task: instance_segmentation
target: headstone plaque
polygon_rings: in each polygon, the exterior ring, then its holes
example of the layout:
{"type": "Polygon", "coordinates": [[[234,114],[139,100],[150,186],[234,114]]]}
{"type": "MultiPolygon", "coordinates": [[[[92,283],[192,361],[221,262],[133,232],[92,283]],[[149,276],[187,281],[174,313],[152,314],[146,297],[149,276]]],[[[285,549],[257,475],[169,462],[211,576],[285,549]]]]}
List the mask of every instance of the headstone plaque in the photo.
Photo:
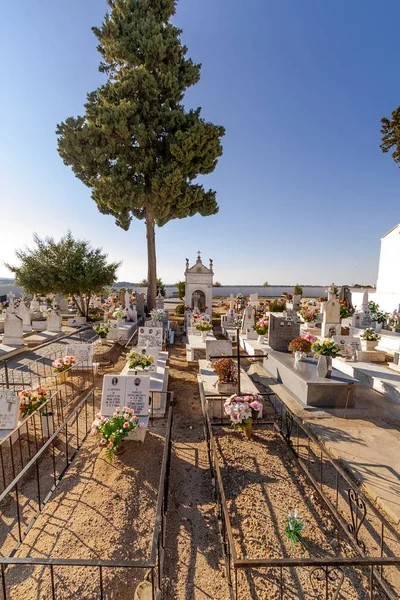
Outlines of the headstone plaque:
{"type": "Polygon", "coordinates": [[[356,352],[361,350],[361,342],[360,338],[352,336],[333,336],[334,341],[341,346],[343,355],[348,355],[352,356],[356,355],[356,352]]]}
{"type": "Polygon", "coordinates": [[[19,397],[12,390],[4,389],[0,389],[0,430],[12,430],[16,428],[18,421],[19,401],[19,397]]]}
{"type": "Polygon", "coordinates": [[[206,359],[210,361],[210,356],[216,357],[221,356],[219,357],[226,356],[232,356],[232,342],[229,340],[206,340],[206,359]]]}
{"type": "Polygon", "coordinates": [[[67,344],[65,354],[76,358],[77,363],[74,368],[85,367],[89,365],[92,366],[93,362],[93,344],[87,343],[77,343],[73,344],[67,344]]]}
{"type": "Polygon", "coordinates": [[[128,378],[127,376],[111,375],[105,375],[103,381],[101,409],[101,414],[107,416],[113,415],[117,407],[121,408],[126,405],[125,398],[126,400],[126,382],[128,378]]]}
{"type": "Polygon", "coordinates": [[[162,348],[158,347],[154,347],[140,346],[138,345],[134,350],[138,353],[143,355],[147,355],[152,357],[154,362],[153,363],[149,368],[150,373],[151,372],[155,372],[157,369],[157,364],[158,356],[162,348]]]}
{"type": "Polygon", "coordinates": [[[274,350],[284,352],[288,352],[288,346],[291,341],[300,336],[300,324],[292,321],[283,317],[278,317],[270,313],[269,319],[268,340],[269,346],[274,350]]]}
{"type": "Polygon", "coordinates": [[[140,375],[127,377],[126,386],[126,395],[125,406],[134,410],[136,416],[148,416],[149,412],[149,399],[150,379],[149,375],[140,375]]]}
{"type": "Polygon", "coordinates": [[[163,339],[163,327],[140,327],[138,337],[138,345],[140,346],[157,347],[161,348],[163,339]]]}

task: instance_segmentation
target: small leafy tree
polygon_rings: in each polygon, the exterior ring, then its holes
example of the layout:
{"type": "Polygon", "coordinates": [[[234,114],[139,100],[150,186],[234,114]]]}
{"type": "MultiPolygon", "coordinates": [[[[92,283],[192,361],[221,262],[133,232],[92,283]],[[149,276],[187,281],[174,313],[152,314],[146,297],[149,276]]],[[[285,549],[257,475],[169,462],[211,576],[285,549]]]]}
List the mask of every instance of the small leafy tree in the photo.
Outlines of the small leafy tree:
{"type": "Polygon", "coordinates": [[[70,231],[58,242],[51,237],[42,239],[34,233],[35,249],[16,250],[16,255],[20,262],[20,266],[6,265],[9,270],[14,273],[16,284],[24,287],[25,292],[43,295],[54,293],[72,297],[81,315],[88,316],[90,299],[93,294],[100,294],[107,287],[112,285],[116,278],[116,274],[120,263],[107,263],[107,255],[102,253],[102,249],[93,249],[86,240],[75,240],[70,231]]]}
{"type": "Polygon", "coordinates": [[[222,287],[222,284],[218,281],[217,281],[213,283],[213,287],[222,287]]]}
{"type": "Polygon", "coordinates": [[[380,147],[383,153],[389,153],[393,148],[392,157],[396,163],[400,163],[400,106],[392,112],[391,119],[384,117],[381,120],[381,125],[382,143],[380,147]]]}
{"type": "Polygon", "coordinates": [[[148,283],[147,302],[148,310],[153,309],[157,290],[155,227],[163,226],[170,221],[196,215],[209,216],[218,212],[216,191],[204,189],[197,176],[212,173],[222,152],[221,140],[225,129],[201,118],[201,108],[186,110],[183,101],[185,90],[199,81],[201,66],[186,56],[187,49],[180,40],[181,31],[169,21],[176,11],[176,0],[108,0],[109,10],[101,26],[92,28],[99,42],[98,49],[102,57],[99,70],[107,75],[107,82],[88,95],[84,116],[69,117],[57,127],[59,153],[65,164],[71,166],[75,175],[92,190],[92,197],[101,213],[113,216],[118,226],[128,231],[133,218],[144,220],[146,225],[148,265],[148,283]]]}
{"type": "Polygon", "coordinates": [[[176,285],[179,299],[183,302],[185,301],[185,294],[186,286],[185,281],[178,281],[176,285]]]}
{"type": "MultiPolygon", "coordinates": [[[[157,278],[157,290],[159,290],[160,291],[162,296],[165,297],[166,297],[166,287],[161,278],[157,278]]],[[[148,279],[143,279],[139,284],[140,287],[148,287],[148,279]]]]}
{"type": "Polygon", "coordinates": [[[303,293],[303,288],[298,284],[297,283],[294,287],[294,295],[300,295],[300,297],[303,293]]]}
{"type": "Polygon", "coordinates": [[[268,287],[269,285],[268,281],[266,281],[263,283],[263,287],[268,287]]]}

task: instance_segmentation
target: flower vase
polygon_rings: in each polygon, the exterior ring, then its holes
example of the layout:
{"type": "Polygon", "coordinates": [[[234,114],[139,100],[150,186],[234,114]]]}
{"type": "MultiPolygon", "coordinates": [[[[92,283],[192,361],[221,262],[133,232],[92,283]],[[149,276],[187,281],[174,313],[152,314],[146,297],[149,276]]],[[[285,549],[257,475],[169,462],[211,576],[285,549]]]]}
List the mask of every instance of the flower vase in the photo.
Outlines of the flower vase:
{"type": "Polygon", "coordinates": [[[265,337],[263,336],[265,335],[258,335],[258,339],[257,340],[258,344],[264,344],[265,337]]]}
{"type": "Polygon", "coordinates": [[[201,333],[202,337],[202,341],[205,342],[207,335],[208,332],[206,331],[202,331],[201,333]]]}
{"type": "Polygon", "coordinates": [[[375,322],[375,329],[376,333],[380,333],[382,329],[383,325],[383,323],[381,323],[375,322]]]}
{"type": "Polygon", "coordinates": [[[125,447],[123,442],[121,442],[113,451],[113,453],[117,456],[121,456],[125,451],[125,447]]]}
{"type": "Polygon", "coordinates": [[[250,418],[247,423],[244,423],[243,426],[243,431],[246,439],[251,439],[252,433],[252,418],[250,418]]]}
{"type": "Polygon", "coordinates": [[[323,355],[319,355],[318,358],[317,369],[317,373],[319,377],[324,378],[330,378],[332,373],[332,357],[323,355]]]}
{"type": "Polygon", "coordinates": [[[300,367],[300,365],[299,363],[303,362],[307,359],[307,355],[308,356],[306,352],[296,351],[294,354],[294,368],[296,369],[300,367]]]}
{"type": "Polygon", "coordinates": [[[53,412],[50,411],[45,414],[41,413],[41,423],[43,436],[44,438],[48,438],[52,436],[54,432],[53,412]]]}
{"type": "Polygon", "coordinates": [[[61,384],[66,383],[67,380],[69,375],[69,371],[67,370],[59,373],[59,381],[61,384]]]}
{"type": "Polygon", "coordinates": [[[364,351],[368,351],[367,352],[376,350],[376,348],[379,342],[379,340],[361,340],[361,346],[364,351]]]}
{"type": "Polygon", "coordinates": [[[307,329],[311,329],[315,328],[315,326],[316,322],[314,321],[310,321],[305,323],[307,329]]]}

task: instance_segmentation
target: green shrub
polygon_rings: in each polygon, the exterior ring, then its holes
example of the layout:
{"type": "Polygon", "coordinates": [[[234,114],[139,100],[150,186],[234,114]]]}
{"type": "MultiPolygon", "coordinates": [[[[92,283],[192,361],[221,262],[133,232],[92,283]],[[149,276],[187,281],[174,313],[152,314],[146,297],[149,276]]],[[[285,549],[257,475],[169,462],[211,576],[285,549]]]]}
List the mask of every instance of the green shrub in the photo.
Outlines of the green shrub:
{"type": "Polygon", "coordinates": [[[185,311],[184,304],[178,304],[175,310],[175,314],[178,315],[183,315],[185,311]]]}
{"type": "Polygon", "coordinates": [[[285,300],[275,299],[277,300],[272,300],[269,305],[269,311],[272,312],[282,312],[286,310],[286,302],[285,300]]]}

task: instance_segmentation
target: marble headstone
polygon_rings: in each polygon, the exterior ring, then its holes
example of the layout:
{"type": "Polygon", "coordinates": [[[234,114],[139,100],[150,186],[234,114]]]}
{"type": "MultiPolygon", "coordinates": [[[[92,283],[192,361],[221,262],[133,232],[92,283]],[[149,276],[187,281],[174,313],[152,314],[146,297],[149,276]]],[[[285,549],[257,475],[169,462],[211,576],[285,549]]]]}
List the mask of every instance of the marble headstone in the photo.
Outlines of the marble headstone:
{"type": "Polygon", "coordinates": [[[65,355],[74,356],[76,359],[77,364],[76,364],[75,368],[84,368],[88,366],[92,366],[93,362],[93,344],[87,343],[75,343],[67,345],[65,351],[65,355]]]}
{"type": "Polygon", "coordinates": [[[355,356],[357,351],[361,350],[361,342],[360,338],[352,336],[338,336],[334,335],[333,339],[336,343],[342,347],[342,354],[345,355],[355,356]]]}
{"type": "Polygon", "coordinates": [[[101,408],[101,415],[110,416],[115,412],[116,408],[122,408],[125,406],[126,390],[126,382],[128,378],[127,376],[110,375],[104,375],[103,382],[101,408]]]}
{"type": "Polygon", "coordinates": [[[232,356],[232,342],[229,340],[206,340],[206,359],[210,361],[210,356],[232,356]]]}
{"type": "Polygon", "coordinates": [[[161,348],[163,341],[163,327],[140,327],[138,335],[138,345],[142,346],[151,347],[157,347],[161,348]]]}
{"type": "Polygon", "coordinates": [[[269,346],[274,350],[284,352],[288,352],[288,345],[293,339],[300,336],[300,324],[284,318],[285,317],[278,317],[271,313],[269,317],[268,342],[269,346]]]}
{"type": "Polygon", "coordinates": [[[149,412],[149,402],[150,380],[150,375],[135,375],[127,378],[126,385],[126,395],[125,406],[134,410],[136,416],[148,416],[149,412]]]}
{"type": "Polygon", "coordinates": [[[7,389],[0,389],[0,430],[11,430],[15,429],[18,423],[19,398],[14,391],[7,389]]]}
{"type": "Polygon", "coordinates": [[[23,320],[15,313],[7,312],[4,322],[4,329],[3,344],[8,346],[12,346],[14,347],[23,345],[23,320]]]}
{"type": "Polygon", "coordinates": [[[22,319],[23,323],[23,331],[26,332],[30,332],[32,331],[31,320],[31,313],[30,311],[23,301],[21,299],[21,301],[16,311],[18,316],[22,319]]]}
{"type": "Polygon", "coordinates": [[[53,310],[48,314],[47,319],[47,329],[49,332],[53,332],[57,333],[61,332],[62,318],[56,313],[57,312],[53,310]]]}

